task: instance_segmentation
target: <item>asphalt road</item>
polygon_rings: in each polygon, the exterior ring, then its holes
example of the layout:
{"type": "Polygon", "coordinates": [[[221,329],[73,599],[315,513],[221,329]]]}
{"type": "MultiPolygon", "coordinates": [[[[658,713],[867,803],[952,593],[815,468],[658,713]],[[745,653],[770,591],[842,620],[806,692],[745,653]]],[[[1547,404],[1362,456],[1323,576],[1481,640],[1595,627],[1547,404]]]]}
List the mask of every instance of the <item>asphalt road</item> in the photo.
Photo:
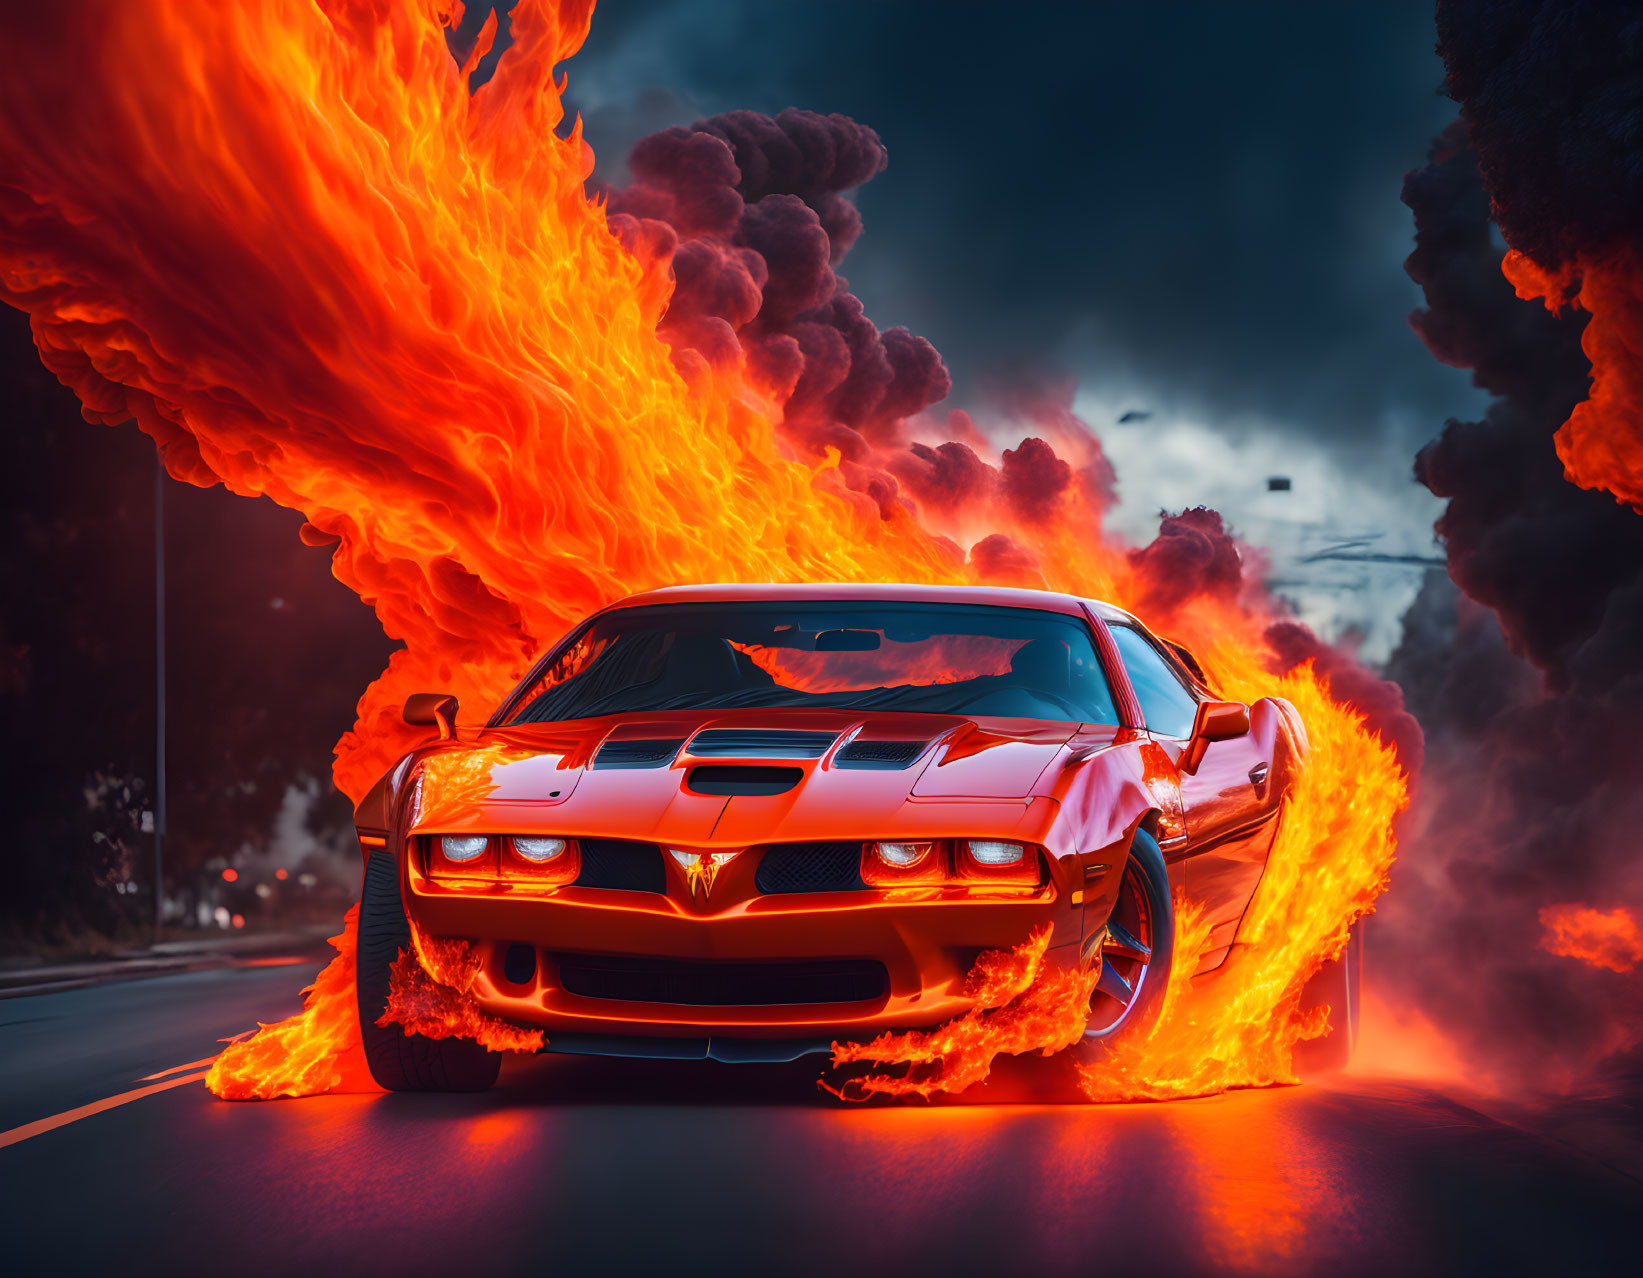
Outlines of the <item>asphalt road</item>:
{"type": "Polygon", "coordinates": [[[840,1106],[814,1089],[816,1069],[539,1058],[509,1062],[495,1091],[480,1096],[346,1095],[267,1103],[219,1103],[194,1077],[221,1039],[288,1012],[317,963],[196,972],[0,1002],[0,1157],[0,1256],[11,1273],[482,1274],[514,1272],[932,1274],[1190,1273],[1203,1272],[1377,1274],[1634,1272],[1643,1253],[1643,1186],[1635,1165],[1573,1147],[1556,1123],[1505,1122],[1434,1088],[1358,1078],[1156,1106],[840,1106]],[[19,1140],[17,1130],[85,1107],[93,1111],[19,1140]],[[103,1109],[99,1102],[181,1078],[189,1081],[103,1109]]]}

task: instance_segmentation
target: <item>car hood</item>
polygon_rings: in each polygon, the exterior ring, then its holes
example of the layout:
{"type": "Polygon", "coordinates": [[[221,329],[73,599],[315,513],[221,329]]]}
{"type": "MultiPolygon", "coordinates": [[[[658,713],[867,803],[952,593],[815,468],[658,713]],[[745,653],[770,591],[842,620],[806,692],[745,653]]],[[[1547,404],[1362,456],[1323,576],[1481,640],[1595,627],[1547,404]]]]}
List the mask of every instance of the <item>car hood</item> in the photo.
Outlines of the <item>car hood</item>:
{"type": "Polygon", "coordinates": [[[537,832],[625,838],[692,845],[744,846],[760,842],[954,835],[1026,828],[1032,800],[1076,733],[1086,744],[1089,725],[943,715],[784,710],[740,710],[725,712],[664,712],[549,725],[525,725],[487,731],[474,743],[455,743],[425,757],[412,808],[412,829],[537,832]],[[762,782],[775,793],[749,793],[762,782]]]}

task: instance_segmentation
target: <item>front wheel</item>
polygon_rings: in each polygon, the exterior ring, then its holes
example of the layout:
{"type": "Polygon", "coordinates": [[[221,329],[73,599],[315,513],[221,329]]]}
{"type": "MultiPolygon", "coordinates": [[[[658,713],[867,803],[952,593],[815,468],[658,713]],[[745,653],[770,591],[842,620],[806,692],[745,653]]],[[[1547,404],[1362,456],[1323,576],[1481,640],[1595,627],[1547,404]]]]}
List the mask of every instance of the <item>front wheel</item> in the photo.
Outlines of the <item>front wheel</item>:
{"type": "Polygon", "coordinates": [[[1074,1049],[1085,1063],[1094,1063],[1103,1059],[1117,1041],[1145,1034],[1159,1016],[1172,965],[1174,937],[1173,907],[1166,864],[1156,841],[1144,831],[1136,830],[1118,894],[1106,925],[1106,936],[1101,946],[1102,970],[1091,1000],[1090,1017],[1083,1039],[1074,1049]]]}
{"type": "Polygon", "coordinates": [[[394,859],[386,853],[372,851],[367,862],[358,916],[356,958],[356,985],[360,1031],[367,1064],[376,1083],[391,1091],[481,1092],[496,1082],[502,1057],[469,1039],[449,1038],[435,1040],[405,1032],[399,1024],[377,1025],[388,1004],[390,968],[401,951],[411,948],[410,929],[400,893],[398,869],[394,859]]]}

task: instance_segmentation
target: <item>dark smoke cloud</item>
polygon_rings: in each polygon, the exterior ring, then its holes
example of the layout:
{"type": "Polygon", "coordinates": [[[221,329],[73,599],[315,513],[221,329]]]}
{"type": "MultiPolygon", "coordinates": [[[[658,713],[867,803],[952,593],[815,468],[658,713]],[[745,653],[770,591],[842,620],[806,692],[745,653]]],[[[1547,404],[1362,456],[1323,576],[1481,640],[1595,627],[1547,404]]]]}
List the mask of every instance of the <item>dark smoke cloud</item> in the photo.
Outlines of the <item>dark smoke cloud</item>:
{"type": "MultiPolygon", "coordinates": [[[[1415,214],[1418,247],[1407,265],[1428,303],[1411,321],[1439,360],[1474,370],[1475,382],[1496,397],[1482,421],[1451,421],[1417,459],[1416,477],[1450,503],[1438,525],[1455,585],[1433,575],[1413,608],[1391,669],[1427,732],[1427,770],[1398,880],[1379,921],[1377,955],[1394,980],[1471,1045],[1483,1071],[1565,1087],[1633,1048],[1642,1007],[1635,982],[1538,949],[1540,908],[1570,901],[1609,907],[1643,902],[1636,829],[1643,816],[1643,754],[1631,744],[1643,702],[1643,520],[1608,497],[1567,484],[1552,437],[1586,387],[1587,366],[1578,346],[1583,321],[1518,299],[1500,273],[1501,249],[1490,240],[1490,201],[1462,125],[1440,137],[1426,167],[1408,176],[1403,196],[1415,214]]],[[[1456,48],[1455,7],[1446,6],[1445,51],[1456,48]]],[[[1497,36],[1480,12],[1472,29],[1480,40],[1497,36]]]]}
{"type": "Polygon", "coordinates": [[[1461,124],[1438,140],[1430,164],[1407,178],[1404,197],[1417,214],[1417,247],[1407,263],[1410,276],[1425,289],[1428,306],[1411,317],[1415,329],[1444,363],[1473,369],[1473,382],[1497,397],[1482,422],[1448,422],[1441,437],[1420,451],[1416,477],[1449,505],[1436,526],[1446,548],[1451,576],[1466,594],[1496,611],[1511,646],[1556,679],[1564,679],[1569,658],[1602,624],[1613,594],[1634,585],[1643,571],[1643,521],[1605,494],[1577,489],[1566,482],[1551,437],[1586,393],[1589,365],[1579,347],[1584,317],[1551,315],[1542,306],[1519,302],[1499,268],[1501,253],[1489,236],[1489,202],[1461,124]]]}
{"type": "MultiPolygon", "coordinates": [[[[1012,430],[1017,441],[988,462],[989,434],[960,412],[941,423],[925,416],[952,388],[946,366],[932,344],[904,328],[878,329],[838,269],[862,225],[847,195],[886,167],[888,154],[876,132],[842,116],[788,109],[773,117],[739,110],[649,135],[634,144],[627,163],[633,183],[607,192],[613,225],[626,240],[671,251],[676,288],[662,327],[682,371],[743,357],[782,398],[785,436],[793,450],[813,462],[836,451],[840,478],[849,491],[888,518],[898,505],[910,505],[940,532],[956,531],[958,520],[993,510],[1024,526],[1046,525],[1075,500],[1095,518],[1112,502],[1115,476],[1091,429],[1071,410],[1077,383],[1061,374],[1031,369],[991,381],[982,398],[999,435],[1012,430]]],[[[970,548],[972,567],[987,580],[1043,581],[1031,549],[1005,537],[970,548]]]]}
{"type": "Polygon", "coordinates": [[[1437,12],[1439,50],[1447,67],[1449,92],[1459,102],[1506,241],[1547,267],[1643,234],[1643,9],[1631,0],[1441,0],[1437,12]]]}
{"type": "Polygon", "coordinates": [[[1161,518],[1159,536],[1148,546],[1131,553],[1131,562],[1148,586],[1141,603],[1143,611],[1167,615],[1193,596],[1204,594],[1231,602],[1237,598],[1244,585],[1242,552],[1218,512],[1201,507],[1161,518]]]}
{"type": "MultiPolygon", "coordinates": [[[[886,515],[906,500],[932,513],[956,515],[994,498],[1026,522],[1049,518],[1074,488],[1098,503],[1110,497],[1111,473],[1087,429],[1071,415],[1069,387],[1064,405],[1017,415],[1083,437],[1093,458],[1078,469],[1045,440],[1030,436],[988,464],[967,441],[911,442],[906,424],[947,397],[952,381],[937,350],[906,328],[878,329],[837,268],[861,232],[860,217],[847,195],[886,167],[887,151],[876,132],[842,116],[788,109],[773,117],[739,110],[649,135],[635,144],[628,159],[633,183],[607,192],[614,226],[629,240],[672,246],[676,289],[662,329],[682,369],[744,357],[783,398],[785,435],[796,452],[815,461],[836,450],[843,482],[886,515]]],[[[977,569],[992,575],[1035,575],[1026,551],[1015,544],[1009,553],[985,550],[977,569]]],[[[1044,404],[1054,406],[1054,393],[1034,392],[1044,404]]]]}
{"type": "Polygon", "coordinates": [[[1449,69],[1449,86],[1472,133],[1502,232],[1514,255],[1505,262],[1509,275],[1525,295],[1540,295],[1553,310],[1575,305],[1591,313],[1582,344],[1592,363],[1592,385],[1559,433],[1557,446],[1569,477],[1581,486],[1605,490],[1643,511],[1643,144],[1643,8],[1620,0],[1516,0],[1503,4],[1449,1],[1439,11],[1440,47],[1449,69]]]}
{"type": "Polygon", "coordinates": [[[835,427],[863,435],[913,416],[946,396],[951,381],[934,346],[902,328],[880,332],[835,269],[860,232],[860,217],[844,195],[882,170],[888,156],[876,133],[842,116],[789,109],[772,118],[747,111],[732,112],[644,137],[628,156],[634,183],[608,193],[614,222],[625,235],[660,236],[641,224],[663,222],[677,240],[674,267],[678,286],[663,330],[672,342],[716,362],[742,351],[785,395],[791,434],[815,454],[832,445],[854,459],[861,454],[835,427]]]}

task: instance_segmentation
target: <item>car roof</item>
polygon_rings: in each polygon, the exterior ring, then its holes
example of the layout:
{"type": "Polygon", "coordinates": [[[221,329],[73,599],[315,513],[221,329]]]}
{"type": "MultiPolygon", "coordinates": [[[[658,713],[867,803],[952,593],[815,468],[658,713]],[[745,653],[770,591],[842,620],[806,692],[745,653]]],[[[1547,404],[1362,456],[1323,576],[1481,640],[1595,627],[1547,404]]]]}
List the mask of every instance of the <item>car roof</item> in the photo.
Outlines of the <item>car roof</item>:
{"type": "Polygon", "coordinates": [[[912,602],[1004,606],[1030,608],[1080,616],[1085,606],[1105,621],[1133,622],[1131,615],[1105,602],[1055,592],[1006,587],[929,585],[898,583],[774,583],[740,584],[718,583],[665,587],[629,596],[610,605],[610,609],[666,603],[769,601],[827,601],[912,602]]]}

